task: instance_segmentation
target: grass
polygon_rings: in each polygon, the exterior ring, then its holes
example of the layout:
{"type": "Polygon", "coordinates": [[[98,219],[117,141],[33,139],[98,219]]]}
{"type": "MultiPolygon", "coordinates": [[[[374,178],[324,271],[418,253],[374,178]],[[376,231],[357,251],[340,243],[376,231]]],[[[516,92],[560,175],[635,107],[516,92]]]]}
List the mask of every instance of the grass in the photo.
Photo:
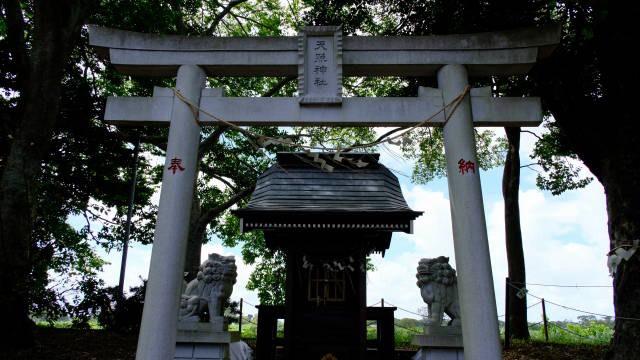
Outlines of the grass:
{"type": "MultiPolygon", "coordinates": [[[[27,360],[134,360],[137,340],[137,334],[120,334],[112,331],[102,330],[95,330],[91,331],[49,327],[37,327],[36,332],[36,344],[33,348],[16,352],[5,349],[0,349],[0,359],[27,360]]],[[[590,345],[556,344],[537,341],[515,342],[511,348],[503,352],[504,360],[590,360],[602,358],[608,347],[604,345],[590,345]]],[[[397,358],[407,360],[415,354],[414,349],[398,349],[397,358]]],[[[248,340],[249,344],[255,346],[255,341],[248,340]]],[[[246,327],[250,333],[252,325],[246,327]]],[[[245,327],[243,323],[243,335],[245,332],[245,327]]]]}
{"type": "MultiPolygon", "coordinates": [[[[68,319],[69,320],[59,320],[52,322],[45,321],[41,320],[36,320],[35,322],[38,327],[52,328],[63,329],[69,329],[73,328],[72,320],[68,319]]],[[[103,327],[98,323],[97,319],[90,319],[88,322],[90,329],[95,330],[99,330],[103,327]]]]}
{"type": "MultiPolygon", "coordinates": [[[[587,323],[550,322],[548,327],[549,343],[552,344],[575,345],[608,345],[613,335],[613,330],[610,325],[602,322],[595,321],[591,321],[587,323]]],[[[421,326],[412,326],[405,324],[401,327],[395,326],[395,343],[397,348],[411,349],[416,348],[410,344],[413,335],[420,334],[424,331],[421,326]]],[[[241,339],[255,340],[257,336],[257,325],[251,322],[247,319],[243,319],[241,339]]],[[[71,320],[61,320],[51,323],[42,320],[36,322],[39,327],[61,329],[72,329],[72,324],[71,320]]],[[[546,343],[542,324],[532,324],[529,329],[532,342],[546,343]]],[[[374,321],[367,328],[367,339],[372,340],[376,339],[377,335],[377,330],[374,321]]],[[[102,329],[96,320],[92,319],[89,323],[91,329],[97,330],[102,329]]],[[[281,321],[278,325],[278,336],[284,337],[284,325],[281,321]]],[[[238,331],[238,323],[229,324],[229,331],[238,331]]],[[[501,337],[504,341],[504,328],[501,328],[501,337]]]]}
{"type": "MultiPolygon", "coordinates": [[[[597,321],[593,321],[586,324],[582,324],[561,322],[549,322],[548,330],[549,342],[560,344],[579,344],[602,345],[609,344],[613,335],[613,329],[608,325],[597,321]]],[[[531,340],[545,342],[544,329],[541,323],[530,327],[531,340]]]]}
{"type": "MultiPolygon", "coordinates": [[[[257,335],[257,325],[247,321],[248,320],[243,320],[241,338],[244,339],[256,339],[257,335]]],[[[234,323],[229,325],[228,330],[231,331],[238,331],[239,328],[238,323],[234,323]]]]}
{"type": "MultiPolygon", "coordinates": [[[[571,345],[608,345],[613,337],[613,329],[610,324],[597,321],[591,321],[586,323],[556,322],[549,322],[548,328],[549,344],[571,345]]],[[[395,326],[395,340],[396,348],[416,348],[411,345],[411,340],[414,335],[423,333],[423,328],[420,326],[395,326]]],[[[531,342],[546,343],[543,324],[532,324],[529,329],[531,342]]],[[[376,339],[376,332],[375,325],[371,324],[367,329],[367,339],[376,339]]],[[[504,342],[504,329],[501,327],[501,337],[504,342]]]]}

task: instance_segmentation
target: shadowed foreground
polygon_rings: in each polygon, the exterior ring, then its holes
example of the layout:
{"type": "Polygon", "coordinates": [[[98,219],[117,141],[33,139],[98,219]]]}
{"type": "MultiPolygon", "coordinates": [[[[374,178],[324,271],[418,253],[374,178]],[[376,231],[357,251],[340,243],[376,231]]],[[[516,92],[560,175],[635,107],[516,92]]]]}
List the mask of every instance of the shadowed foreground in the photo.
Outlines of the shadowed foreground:
{"type": "MultiPolygon", "coordinates": [[[[137,337],[136,333],[125,335],[103,330],[83,330],[44,328],[37,328],[36,333],[37,345],[32,349],[13,353],[0,352],[0,359],[23,360],[111,360],[134,360],[135,352],[137,337]]],[[[536,343],[528,344],[517,344],[504,353],[504,360],[589,360],[602,358],[607,346],[599,345],[568,345],[536,343]]],[[[410,359],[415,351],[397,351],[397,359],[410,359]]]]}

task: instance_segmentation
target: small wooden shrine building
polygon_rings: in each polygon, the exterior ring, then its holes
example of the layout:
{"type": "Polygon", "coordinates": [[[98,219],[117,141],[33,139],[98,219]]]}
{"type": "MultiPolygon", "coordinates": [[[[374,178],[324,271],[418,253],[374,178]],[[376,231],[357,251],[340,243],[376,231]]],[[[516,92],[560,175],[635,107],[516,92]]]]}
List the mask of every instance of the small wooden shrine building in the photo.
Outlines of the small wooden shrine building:
{"type": "Polygon", "coordinates": [[[268,247],[283,251],[286,258],[286,299],[284,309],[262,306],[259,311],[258,356],[260,360],[275,358],[275,319],[284,317],[284,351],[286,359],[364,359],[367,350],[366,327],[367,320],[377,320],[377,358],[386,359],[393,353],[393,308],[366,308],[366,275],[367,255],[376,252],[384,253],[389,247],[393,231],[412,233],[412,221],[423,213],[409,209],[403,196],[396,176],[380,163],[378,154],[332,154],[278,153],[277,163],[260,176],[247,207],[234,212],[240,219],[242,231],[263,230],[268,247]]]}

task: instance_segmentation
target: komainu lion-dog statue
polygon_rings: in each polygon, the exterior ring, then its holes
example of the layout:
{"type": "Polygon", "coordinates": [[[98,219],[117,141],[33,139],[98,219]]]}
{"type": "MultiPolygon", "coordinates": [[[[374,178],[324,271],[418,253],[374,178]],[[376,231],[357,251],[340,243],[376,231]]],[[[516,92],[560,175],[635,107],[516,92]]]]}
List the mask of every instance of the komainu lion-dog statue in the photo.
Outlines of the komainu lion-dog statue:
{"type": "Polygon", "coordinates": [[[447,314],[451,319],[447,325],[452,326],[460,326],[461,322],[458,298],[456,270],[450,266],[448,257],[441,256],[437,258],[424,258],[420,260],[417,269],[417,285],[420,289],[422,298],[428,306],[428,312],[427,325],[441,326],[444,314],[447,314]]]}
{"type": "Polygon", "coordinates": [[[232,292],[237,276],[237,270],[234,256],[227,257],[212,253],[208,258],[200,267],[196,278],[187,284],[185,292],[181,297],[179,317],[179,320],[197,322],[201,319],[204,313],[208,312],[211,321],[215,317],[222,316],[224,300],[229,298],[232,292]]]}

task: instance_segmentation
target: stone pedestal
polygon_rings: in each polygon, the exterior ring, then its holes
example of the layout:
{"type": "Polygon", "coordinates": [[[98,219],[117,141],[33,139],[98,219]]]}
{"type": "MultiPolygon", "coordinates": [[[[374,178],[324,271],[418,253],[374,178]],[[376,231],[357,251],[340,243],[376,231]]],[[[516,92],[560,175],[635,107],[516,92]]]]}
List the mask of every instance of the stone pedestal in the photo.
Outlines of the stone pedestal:
{"type": "Polygon", "coordinates": [[[423,335],[414,335],[411,343],[420,347],[419,351],[413,358],[413,360],[464,360],[462,336],[460,327],[456,327],[450,326],[446,327],[440,326],[425,326],[423,335]]]}
{"type": "Polygon", "coordinates": [[[217,319],[213,322],[209,323],[189,322],[179,322],[176,340],[176,346],[174,360],[229,360],[229,344],[239,340],[239,332],[226,332],[226,327],[222,318],[217,319]]]}

